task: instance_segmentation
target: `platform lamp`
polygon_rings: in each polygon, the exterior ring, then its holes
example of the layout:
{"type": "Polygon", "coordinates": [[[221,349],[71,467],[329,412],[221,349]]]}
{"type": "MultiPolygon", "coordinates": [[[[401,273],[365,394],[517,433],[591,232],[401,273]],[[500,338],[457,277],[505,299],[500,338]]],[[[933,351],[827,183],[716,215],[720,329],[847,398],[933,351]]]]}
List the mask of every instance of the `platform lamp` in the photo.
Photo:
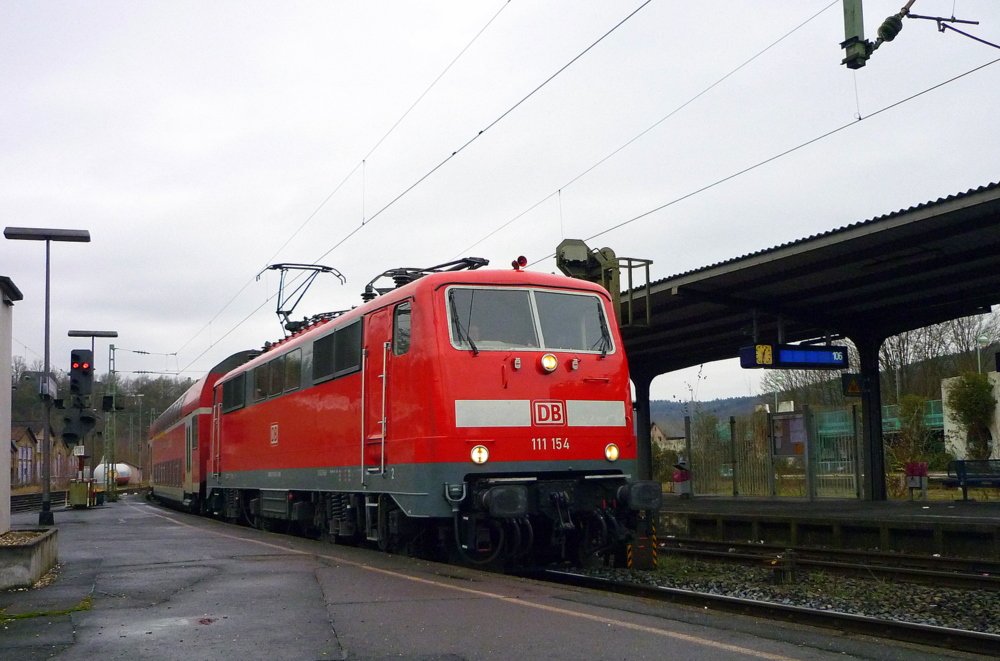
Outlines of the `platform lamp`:
{"type": "Polygon", "coordinates": [[[52,382],[50,367],[50,247],[51,241],[76,242],[90,242],[90,235],[88,230],[40,228],[6,227],[3,235],[8,239],[45,241],[45,290],[44,313],[44,369],[46,388],[42,394],[45,406],[45,418],[43,427],[42,472],[42,501],[38,525],[47,526],[55,524],[51,508],[50,485],[51,476],[50,455],[50,438],[49,429],[53,394],[49,386],[52,382]]]}
{"type": "Polygon", "coordinates": [[[990,338],[985,335],[981,335],[976,339],[977,349],[977,369],[978,373],[982,374],[981,357],[981,350],[986,347],[990,344],[990,338]]]}
{"type": "MultiPolygon", "coordinates": [[[[87,337],[91,338],[91,354],[95,356],[95,338],[118,338],[118,332],[113,330],[71,330],[67,332],[69,337],[87,337]]],[[[113,397],[115,385],[112,373],[112,381],[111,385],[112,389],[111,393],[113,397]]],[[[106,459],[105,473],[107,474],[108,468],[106,459]]],[[[81,443],[84,441],[81,437],[81,443]]]]}

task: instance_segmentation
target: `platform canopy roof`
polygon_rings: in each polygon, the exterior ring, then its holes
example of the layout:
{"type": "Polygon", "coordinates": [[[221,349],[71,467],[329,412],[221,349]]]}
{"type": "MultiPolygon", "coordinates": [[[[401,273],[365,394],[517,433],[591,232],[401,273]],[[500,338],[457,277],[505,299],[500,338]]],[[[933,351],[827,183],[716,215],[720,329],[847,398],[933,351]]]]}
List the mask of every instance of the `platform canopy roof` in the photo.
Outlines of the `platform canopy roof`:
{"type": "Polygon", "coordinates": [[[632,372],[648,377],[707,362],[736,357],[740,347],[755,343],[754,328],[758,342],[798,342],[841,336],[879,340],[895,334],[963,316],[985,312],[1000,301],[1000,182],[650,283],[648,293],[638,288],[633,293],[632,316],[644,320],[647,303],[651,306],[651,325],[624,327],[623,334],[632,372]]]}

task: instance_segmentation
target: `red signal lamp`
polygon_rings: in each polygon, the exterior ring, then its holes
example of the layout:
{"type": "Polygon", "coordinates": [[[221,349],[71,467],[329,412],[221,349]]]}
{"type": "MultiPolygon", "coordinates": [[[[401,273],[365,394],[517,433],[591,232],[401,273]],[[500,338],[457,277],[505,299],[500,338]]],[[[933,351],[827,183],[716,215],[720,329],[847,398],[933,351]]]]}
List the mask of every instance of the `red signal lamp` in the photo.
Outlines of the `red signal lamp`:
{"type": "Polygon", "coordinates": [[[512,266],[515,271],[519,271],[526,266],[528,262],[526,256],[519,256],[514,260],[512,262],[512,266]]]}

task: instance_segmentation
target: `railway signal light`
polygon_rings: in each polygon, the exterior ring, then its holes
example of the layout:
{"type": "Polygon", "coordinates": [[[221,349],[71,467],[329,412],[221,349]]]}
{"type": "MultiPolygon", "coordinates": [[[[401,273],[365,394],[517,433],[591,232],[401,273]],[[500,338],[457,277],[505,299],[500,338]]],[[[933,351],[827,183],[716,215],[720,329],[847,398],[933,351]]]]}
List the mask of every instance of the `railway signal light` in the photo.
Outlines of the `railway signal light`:
{"type": "Polygon", "coordinates": [[[84,435],[81,428],[78,409],[70,409],[63,417],[64,424],[61,436],[64,441],[68,444],[74,444],[81,440],[84,435]]]}
{"type": "Polygon", "coordinates": [[[70,390],[72,394],[84,396],[91,394],[93,387],[93,355],[91,350],[85,349],[71,350],[70,390]]]}
{"type": "Polygon", "coordinates": [[[97,422],[97,415],[94,409],[87,408],[79,410],[80,427],[84,436],[94,428],[97,422]]]}
{"type": "Polygon", "coordinates": [[[124,406],[115,402],[115,395],[104,395],[102,398],[102,403],[101,410],[105,412],[114,412],[124,410],[124,406]]]}
{"type": "Polygon", "coordinates": [[[97,414],[93,409],[81,408],[67,409],[63,417],[64,424],[61,436],[67,444],[81,442],[91,430],[95,427],[97,420],[97,414]]]}

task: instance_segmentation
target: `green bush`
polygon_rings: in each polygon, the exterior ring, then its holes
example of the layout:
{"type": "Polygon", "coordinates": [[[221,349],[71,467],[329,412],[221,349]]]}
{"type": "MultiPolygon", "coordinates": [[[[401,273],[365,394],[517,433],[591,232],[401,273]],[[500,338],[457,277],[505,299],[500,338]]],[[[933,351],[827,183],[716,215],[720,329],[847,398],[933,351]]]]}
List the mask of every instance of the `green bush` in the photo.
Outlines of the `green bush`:
{"type": "Polygon", "coordinates": [[[986,375],[977,373],[965,373],[951,383],[948,389],[946,401],[956,420],[967,434],[966,446],[967,459],[988,459],[991,454],[989,425],[993,417],[997,401],[993,396],[992,385],[986,375]]]}

